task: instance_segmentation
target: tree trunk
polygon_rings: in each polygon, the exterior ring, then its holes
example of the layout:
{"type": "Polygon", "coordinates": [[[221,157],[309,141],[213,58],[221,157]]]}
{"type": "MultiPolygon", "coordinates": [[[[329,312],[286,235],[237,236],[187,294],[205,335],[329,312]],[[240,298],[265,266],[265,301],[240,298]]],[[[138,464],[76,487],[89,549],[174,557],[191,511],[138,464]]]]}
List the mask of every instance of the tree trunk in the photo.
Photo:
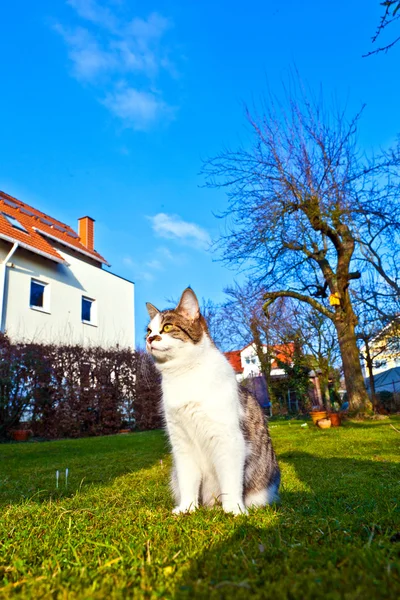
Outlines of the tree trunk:
{"type": "Polygon", "coordinates": [[[341,311],[341,315],[338,314],[334,322],[337,332],[341,355],[348,400],[350,410],[356,412],[361,412],[367,408],[370,403],[364,382],[361,366],[359,353],[356,341],[355,326],[355,315],[348,311],[347,312],[341,311]]]}
{"type": "Polygon", "coordinates": [[[252,333],[258,359],[260,363],[261,371],[264,376],[266,384],[269,403],[273,404],[274,396],[271,384],[271,364],[272,360],[269,343],[268,342],[268,335],[267,338],[267,352],[264,352],[264,345],[261,338],[261,334],[257,325],[257,324],[253,318],[250,324],[250,328],[252,333]]]}
{"type": "Polygon", "coordinates": [[[375,380],[373,370],[373,360],[371,356],[369,344],[369,340],[364,340],[365,344],[366,354],[366,363],[368,372],[369,380],[369,385],[370,391],[374,412],[377,412],[378,403],[377,398],[375,386],[375,380]]]}

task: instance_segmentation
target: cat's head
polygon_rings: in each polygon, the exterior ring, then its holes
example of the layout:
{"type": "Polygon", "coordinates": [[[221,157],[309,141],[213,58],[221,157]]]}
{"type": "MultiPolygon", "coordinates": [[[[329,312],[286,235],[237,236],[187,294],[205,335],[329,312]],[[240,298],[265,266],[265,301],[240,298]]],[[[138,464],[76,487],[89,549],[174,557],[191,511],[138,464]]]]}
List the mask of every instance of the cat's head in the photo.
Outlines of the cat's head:
{"type": "Polygon", "coordinates": [[[164,363],[191,352],[204,341],[204,336],[208,336],[208,331],[205,319],[201,314],[197,297],[191,289],[187,287],[184,291],[176,308],[160,311],[153,304],[145,303],[150,317],[146,338],[146,351],[152,355],[156,363],[164,363]]]}

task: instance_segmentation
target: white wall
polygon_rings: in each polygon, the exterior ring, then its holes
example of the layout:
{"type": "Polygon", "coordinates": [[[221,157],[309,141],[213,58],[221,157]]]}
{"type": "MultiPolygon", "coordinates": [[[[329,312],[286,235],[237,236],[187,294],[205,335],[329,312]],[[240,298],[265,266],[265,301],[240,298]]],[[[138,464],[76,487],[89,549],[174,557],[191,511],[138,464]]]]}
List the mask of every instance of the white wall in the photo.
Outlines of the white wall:
{"type": "MultiPolygon", "coordinates": [[[[134,284],[91,264],[89,260],[79,258],[79,254],[58,245],[57,250],[70,266],[61,265],[19,248],[7,270],[5,318],[5,331],[15,341],[29,341],[94,345],[106,347],[118,344],[123,347],[134,347],[134,284]],[[49,302],[47,311],[30,308],[30,287],[32,278],[48,284],[49,302]],[[97,317],[94,325],[82,323],[81,316],[82,295],[94,299],[97,317]]],[[[0,257],[6,256],[2,243],[0,247],[0,257]]]]}
{"type": "MultiPolygon", "coordinates": [[[[259,360],[256,352],[256,348],[255,344],[251,344],[243,349],[241,353],[241,361],[243,372],[240,378],[245,379],[250,376],[259,376],[261,373],[261,364],[259,360]]],[[[281,376],[285,375],[285,370],[278,368],[274,368],[270,371],[272,376],[281,376]]],[[[263,347],[264,354],[267,352],[267,348],[263,347]]]]}

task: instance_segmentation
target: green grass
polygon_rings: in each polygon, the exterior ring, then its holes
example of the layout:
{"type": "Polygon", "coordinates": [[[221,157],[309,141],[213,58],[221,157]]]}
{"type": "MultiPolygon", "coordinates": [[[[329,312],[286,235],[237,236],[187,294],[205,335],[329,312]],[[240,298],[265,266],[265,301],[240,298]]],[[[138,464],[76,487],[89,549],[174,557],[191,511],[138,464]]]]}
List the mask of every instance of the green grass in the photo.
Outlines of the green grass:
{"type": "MultiPolygon", "coordinates": [[[[271,431],[282,469],[283,481],[280,506],[250,512],[248,517],[232,517],[217,509],[210,511],[202,509],[191,515],[177,517],[171,516],[172,502],[167,485],[170,462],[164,435],[160,432],[54,442],[0,445],[0,598],[100,599],[105,598],[198,598],[349,599],[400,598],[400,435],[386,421],[350,423],[341,428],[322,431],[311,425],[303,429],[301,421],[271,422],[271,431]],[[55,490],[55,470],[71,470],[67,490],[61,477],[59,490],[55,490]]],[[[400,430],[400,419],[394,418],[390,421],[400,430]]]]}

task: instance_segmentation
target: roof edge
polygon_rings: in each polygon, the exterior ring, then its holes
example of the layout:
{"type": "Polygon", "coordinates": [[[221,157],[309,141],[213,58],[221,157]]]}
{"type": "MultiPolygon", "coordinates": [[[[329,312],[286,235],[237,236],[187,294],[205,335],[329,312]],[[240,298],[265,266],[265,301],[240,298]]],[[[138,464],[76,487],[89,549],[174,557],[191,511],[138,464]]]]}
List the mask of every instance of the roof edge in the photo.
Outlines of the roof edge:
{"type": "Polygon", "coordinates": [[[33,227],[34,230],[42,235],[47,237],[71,249],[88,257],[97,262],[104,264],[109,267],[111,266],[106,260],[99,255],[98,257],[89,252],[79,248],[63,240],[56,236],[54,236],[47,232],[37,227],[33,227]]]}
{"type": "Polygon", "coordinates": [[[15,240],[15,239],[1,233],[0,234],[0,238],[10,242],[11,243],[17,243],[19,247],[23,248],[29,251],[60,264],[63,264],[69,267],[69,263],[62,258],[57,258],[50,254],[49,254],[19,240],[15,240]]]}

